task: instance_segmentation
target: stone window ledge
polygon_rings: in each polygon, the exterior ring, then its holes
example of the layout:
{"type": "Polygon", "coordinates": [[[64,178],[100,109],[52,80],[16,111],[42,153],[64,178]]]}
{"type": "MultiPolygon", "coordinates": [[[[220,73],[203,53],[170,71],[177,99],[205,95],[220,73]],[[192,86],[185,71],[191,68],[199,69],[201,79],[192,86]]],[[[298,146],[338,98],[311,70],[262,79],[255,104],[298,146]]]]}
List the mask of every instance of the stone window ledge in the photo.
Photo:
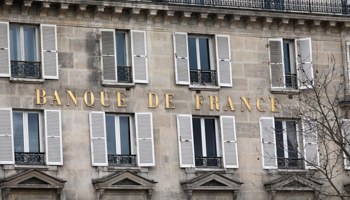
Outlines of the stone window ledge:
{"type": "Polygon", "coordinates": [[[122,171],[126,170],[139,173],[146,173],[148,172],[148,168],[142,167],[131,167],[115,166],[101,166],[97,167],[98,172],[99,171],[106,172],[118,171],[122,171]]]}
{"type": "Polygon", "coordinates": [[[135,86],[135,83],[122,83],[114,82],[102,81],[102,86],[109,87],[113,87],[126,88],[130,88],[135,86]]]}
{"type": "Polygon", "coordinates": [[[16,78],[10,77],[10,82],[19,83],[35,83],[40,84],[45,82],[45,79],[38,79],[22,78],[16,78]]]}
{"type": "Polygon", "coordinates": [[[268,174],[273,176],[277,174],[287,175],[288,174],[314,174],[315,172],[315,170],[311,169],[269,169],[268,172],[268,174]]]}
{"type": "Polygon", "coordinates": [[[218,91],[220,88],[220,86],[211,86],[195,85],[190,85],[189,88],[191,90],[196,90],[211,91],[218,91]]]}
{"type": "Polygon", "coordinates": [[[226,173],[226,174],[228,173],[232,173],[232,174],[234,173],[234,169],[220,168],[185,168],[185,172],[187,173],[191,173],[206,172],[211,172],[226,173]]]}
{"type": "Polygon", "coordinates": [[[34,169],[48,171],[58,171],[57,166],[41,165],[3,165],[3,170],[11,170],[28,169],[34,169]]]}
{"type": "Polygon", "coordinates": [[[299,94],[300,92],[300,90],[296,89],[271,89],[271,93],[274,94],[285,94],[292,95],[299,94]]]}

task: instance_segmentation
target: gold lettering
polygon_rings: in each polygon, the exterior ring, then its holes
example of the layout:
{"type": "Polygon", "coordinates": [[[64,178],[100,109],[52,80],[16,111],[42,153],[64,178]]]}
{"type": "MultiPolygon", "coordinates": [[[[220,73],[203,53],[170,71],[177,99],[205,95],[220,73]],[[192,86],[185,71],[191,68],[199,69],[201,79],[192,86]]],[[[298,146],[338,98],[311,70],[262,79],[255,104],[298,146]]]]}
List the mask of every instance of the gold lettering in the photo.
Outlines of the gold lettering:
{"type": "Polygon", "coordinates": [[[101,99],[100,97],[101,103],[102,105],[106,107],[110,106],[111,103],[110,98],[110,92],[107,92],[108,96],[108,103],[109,101],[108,105],[105,104],[104,93],[102,90],[100,93],[101,99]]]}
{"type": "Polygon", "coordinates": [[[73,91],[75,92],[75,98],[73,94],[70,90],[66,90],[67,94],[67,106],[71,105],[69,103],[69,96],[77,107],[77,91],[73,91]]]}
{"type": "Polygon", "coordinates": [[[240,97],[241,99],[241,111],[244,112],[243,106],[243,102],[245,104],[249,111],[250,112],[251,111],[250,102],[250,97],[248,97],[248,103],[247,100],[244,98],[246,97],[240,97]]]}
{"type": "Polygon", "coordinates": [[[196,101],[196,110],[200,110],[200,104],[201,106],[204,99],[204,96],[202,95],[195,95],[196,101]],[[202,97],[202,100],[199,100],[199,97],[202,97]]]}
{"type": "Polygon", "coordinates": [[[166,104],[165,108],[168,109],[174,109],[175,107],[174,103],[173,105],[174,94],[165,94],[165,100],[166,98],[165,102],[166,104]],[[169,95],[171,98],[172,99],[169,99],[169,95]],[[170,107],[170,103],[172,106],[173,107],[170,107]]]}
{"type": "Polygon", "coordinates": [[[227,109],[229,106],[231,111],[235,111],[235,110],[232,103],[230,96],[229,95],[227,102],[225,110],[225,111],[229,110],[227,109]]]}
{"type": "Polygon", "coordinates": [[[117,92],[117,107],[127,107],[127,104],[125,102],[126,93],[124,92],[117,92]],[[121,94],[125,95],[121,98],[121,94]],[[122,105],[122,101],[123,103],[125,105],[122,105]]]}
{"type": "Polygon", "coordinates": [[[57,105],[60,105],[58,106],[62,105],[59,98],[57,91],[56,89],[54,92],[53,99],[51,105],[55,104],[54,103],[55,100],[57,103],[57,105]]]}
{"type": "Polygon", "coordinates": [[[158,100],[158,96],[154,93],[148,93],[149,97],[149,108],[156,108],[158,105],[159,101],[158,100]],[[152,95],[155,97],[155,106],[153,106],[152,95]]]}
{"type": "Polygon", "coordinates": [[[213,110],[213,104],[215,104],[216,111],[217,109],[219,112],[218,98],[219,97],[215,96],[209,95],[210,99],[210,110],[213,110]],[[213,102],[213,96],[215,98],[215,102],[213,102]]]}
{"type": "Polygon", "coordinates": [[[94,96],[92,92],[91,91],[87,91],[86,93],[85,91],[84,97],[84,101],[86,105],[90,107],[95,107],[93,106],[94,102],[94,96]],[[90,93],[90,104],[88,103],[87,94],[90,93]]]}
{"type": "Polygon", "coordinates": [[[276,111],[275,108],[278,108],[279,98],[271,98],[270,96],[271,102],[271,112],[279,112],[281,111],[279,109],[276,111]]]}
{"type": "Polygon", "coordinates": [[[260,99],[264,101],[262,102],[265,102],[265,98],[258,98],[256,105],[258,110],[261,112],[265,112],[266,109],[264,108],[262,111],[260,108],[260,99]]]}
{"type": "Polygon", "coordinates": [[[36,104],[40,104],[38,105],[42,104],[42,105],[46,104],[46,96],[45,98],[46,93],[45,90],[41,89],[36,89],[36,96],[37,100],[36,104]],[[40,91],[42,91],[42,95],[40,95],[40,91]],[[42,103],[40,99],[42,98],[42,103]]]}

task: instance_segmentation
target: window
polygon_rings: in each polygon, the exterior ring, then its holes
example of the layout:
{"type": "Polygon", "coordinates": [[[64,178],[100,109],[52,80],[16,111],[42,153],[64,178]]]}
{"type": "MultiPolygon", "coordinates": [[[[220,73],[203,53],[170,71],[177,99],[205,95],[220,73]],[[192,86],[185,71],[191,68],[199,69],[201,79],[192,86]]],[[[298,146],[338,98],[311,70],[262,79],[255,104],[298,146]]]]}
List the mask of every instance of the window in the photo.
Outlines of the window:
{"type": "Polygon", "coordinates": [[[302,120],[300,121],[284,119],[276,119],[272,117],[260,117],[260,129],[261,143],[263,167],[265,169],[303,169],[304,167],[307,169],[311,169],[319,165],[319,158],[317,140],[317,125],[311,120],[302,120]],[[301,127],[302,133],[299,132],[300,128],[299,127],[301,123],[301,127]]]}
{"type": "Polygon", "coordinates": [[[188,85],[192,88],[220,88],[217,86],[224,87],[232,87],[232,75],[231,62],[230,41],[230,37],[227,35],[215,35],[215,42],[212,36],[187,35],[187,33],[183,33],[175,32],[173,36],[174,46],[175,74],[176,84],[184,85],[188,85]],[[216,53],[216,59],[214,59],[214,52],[216,53]],[[214,41],[215,43],[216,50],[214,51],[214,41]],[[216,60],[216,65],[214,64],[214,60],[216,60]]]}
{"type": "Polygon", "coordinates": [[[264,3],[265,9],[271,9],[280,10],[284,10],[284,0],[264,0],[264,3]]]}
{"type": "Polygon", "coordinates": [[[137,166],[155,166],[154,152],[153,131],[152,113],[135,113],[135,116],[127,115],[106,114],[105,112],[96,112],[94,111],[89,114],[90,122],[91,152],[93,166],[106,166],[110,165],[119,166],[137,166]],[[136,143],[136,155],[133,154],[134,150],[134,143],[136,143]],[[134,128],[136,133],[133,137],[133,132],[134,128]]]}
{"type": "Polygon", "coordinates": [[[132,141],[133,141],[131,131],[132,131],[131,120],[131,116],[125,115],[112,115],[106,114],[106,129],[107,145],[108,161],[109,165],[126,165],[135,166],[136,161],[135,160],[136,155],[132,155],[133,150],[132,141]]]}
{"type": "Polygon", "coordinates": [[[3,41],[0,45],[0,58],[2,63],[0,66],[0,77],[11,77],[10,81],[14,81],[18,78],[28,78],[33,80],[36,79],[58,79],[58,61],[57,40],[56,25],[41,24],[40,27],[32,25],[10,24],[7,22],[0,22],[0,40],[3,41]]]}
{"type": "Polygon", "coordinates": [[[103,75],[103,85],[110,86],[131,86],[135,83],[148,83],[147,61],[146,42],[146,36],[145,31],[141,31],[131,30],[130,32],[124,31],[117,31],[113,29],[101,29],[101,60],[103,75]],[[131,45],[131,56],[129,56],[129,48],[131,45]],[[129,40],[131,41],[129,45],[129,40]]]}
{"type": "Polygon", "coordinates": [[[279,38],[269,39],[270,72],[271,86],[271,91],[278,90],[289,90],[306,89],[312,87],[314,78],[313,73],[312,59],[311,40],[310,38],[291,40],[287,40],[279,38]]]}
{"type": "Polygon", "coordinates": [[[34,111],[20,111],[3,108],[0,110],[1,124],[5,128],[0,133],[0,144],[3,148],[0,152],[0,164],[19,164],[44,165],[42,164],[51,165],[63,165],[62,150],[61,116],[61,115],[59,110],[44,110],[44,116],[42,116],[42,112],[34,111]],[[44,137],[41,132],[46,132],[44,137]],[[42,121],[44,122],[44,126],[42,125],[42,121]]]}
{"type": "Polygon", "coordinates": [[[236,139],[235,120],[234,116],[220,116],[220,133],[217,120],[219,119],[211,117],[193,117],[190,115],[184,115],[182,114],[177,116],[177,123],[179,147],[180,167],[184,168],[191,167],[208,167],[213,168],[217,167],[234,168],[238,168],[237,145],[236,139]],[[221,132],[221,138],[218,136],[221,132]]]}

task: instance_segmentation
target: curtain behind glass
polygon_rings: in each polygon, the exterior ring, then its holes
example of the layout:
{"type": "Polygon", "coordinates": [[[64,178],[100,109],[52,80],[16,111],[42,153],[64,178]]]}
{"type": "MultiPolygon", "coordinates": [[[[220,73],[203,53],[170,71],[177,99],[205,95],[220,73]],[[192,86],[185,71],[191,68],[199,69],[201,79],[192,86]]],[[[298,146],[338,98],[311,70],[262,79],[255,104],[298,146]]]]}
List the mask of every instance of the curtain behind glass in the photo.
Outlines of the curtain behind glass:
{"type": "Polygon", "coordinates": [[[23,29],[24,39],[24,49],[25,61],[37,62],[36,48],[36,32],[35,34],[36,28],[34,27],[25,27],[24,25],[23,29]]]}
{"type": "Polygon", "coordinates": [[[39,139],[39,117],[38,113],[28,113],[28,129],[29,147],[29,152],[40,152],[39,139]]]}
{"type": "Polygon", "coordinates": [[[20,27],[18,26],[10,26],[10,59],[15,61],[19,61],[22,60],[21,57],[20,34],[20,27]]]}
{"type": "Polygon", "coordinates": [[[17,112],[13,112],[13,125],[14,143],[14,151],[17,152],[24,152],[24,144],[23,127],[23,113],[17,112]]]}

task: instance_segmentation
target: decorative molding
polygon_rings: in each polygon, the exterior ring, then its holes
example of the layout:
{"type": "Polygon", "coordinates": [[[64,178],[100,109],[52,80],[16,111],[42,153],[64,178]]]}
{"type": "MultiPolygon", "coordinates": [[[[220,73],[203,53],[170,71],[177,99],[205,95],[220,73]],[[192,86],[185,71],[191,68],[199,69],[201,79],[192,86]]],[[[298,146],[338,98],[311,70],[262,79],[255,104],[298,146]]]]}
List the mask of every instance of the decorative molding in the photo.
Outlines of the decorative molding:
{"type": "Polygon", "coordinates": [[[78,5],[78,8],[76,10],[76,19],[82,19],[86,10],[87,6],[88,5],[78,5]]]}
{"type": "Polygon", "coordinates": [[[326,34],[331,34],[333,29],[336,27],[336,22],[334,21],[329,21],[326,27],[326,34]]]}
{"type": "Polygon", "coordinates": [[[2,14],[7,15],[8,15],[13,2],[13,0],[4,0],[2,3],[2,14]]]}
{"type": "Polygon", "coordinates": [[[214,18],[213,19],[214,22],[213,23],[214,25],[213,26],[217,28],[221,26],[222,21],[224,20],[225,16],[224,14],[216,14],[214,18]]]}
{"type": "Polygon", "coordinates": [[[235,15],[234,14],[233,19],[230,25],[230,28],[236,28],[238,24],[239,20],[240,22],[241,16],[239,15],[235,15]]]}
{"type": "Polygon", "coordinates": [[[129,22],[136,21],[136,18],[138,14],[139,16],[141,9],[137,8],[136,8],[134,8],[130,10],[129,15],[129,22]]]}
{"type": "Polygon", "coordinates": [[[183,14],[181,18],[180,23],[182,25],[189,25],[187,23],[188,21],[191,17],[192,12],[183,12],[183,14]]]}
{"type": "Polygon", "coordinates": [[[101,16],[105,9],[105,6],[96,6],[95,11],[94,9],[94,14],[93,19],[96,20],[100,20],[101,16]]]}
{"type": "Polygon", "coordinates": [[[147,24],[152,24],[155,17],[157,16],[158,10],[149,10],[147,21],[147,24]]]}
{"type": "Polygon", "coordinates": [[[70,4],[62,4],[64,3],[60,4],[60,6],[58,10],[58,17],[61,18],[65,18],[66,14],[65,16],[67,9],[68,11],[69,5],[70,4]]]}
{"type": "Polygon", "coordinates": [[[164,24],[167,25],[171,23],[171,21],[174,16],[175,11],[166,11],[165,14],[164,24]]]}
{"type": "Polygon", "coordinates": [[[246,24],[246,29],[249,30],[253,29],[253,25],[256,23],[257,19],[257,17],[252,17],[252,16],[248,18],[246,22],[247,26],[246,24]]]}
{"type": "Polygon", "coordinates": [[[50,7],[50,5],[51,3],[44,2],[42,3],[41,4],[39,8],[39,16],[44,17],[48,16],[47,15],[47,12],[50,7]]]}
{"type": "Polygon", "coordinates": [[[304,26],[305,22],[305,20],[297,20],[295,24],[295,25],[294,31],[297,33],[299,33],[300,32],[302,27],[304,26]]]}
{"type": "Polygon", "coordinates": [[[21,15],[28,15],[28,11],[31,6],[33,1],[23,1],[23,3],[21,5],[21,10],[20,13],[21,11],[21,15]]]}
{"type": "Polygon", "coordinates": [[[197,26],[202,27],[204,26],[205,22],[207,19],[209,14],[207,13],[201,13],[198,15],[197,26]]]}
{"type": "Polygon", "coordinates": [[[312,21],[312,22],[310,26],[310,33],[316,33],[318,28],[321,24],[321,20],[316,20],[312,21]]]}
{"type": "Polygon", "coordinates": [[[278,31],[283,32],[285,31],[285,27],[288,25],[289,21],[289,19],[287,18],[282,18],[284,19],[280,19],[280,21],[278,23],[278,31]]]}
{"type": "Polygon", "coordinates": [[[263,22],[263,30],[267,31],[268,29],[269,31],[270,26],[273,21],[273,18],[268,17],[267,16],[263,22]]]}

